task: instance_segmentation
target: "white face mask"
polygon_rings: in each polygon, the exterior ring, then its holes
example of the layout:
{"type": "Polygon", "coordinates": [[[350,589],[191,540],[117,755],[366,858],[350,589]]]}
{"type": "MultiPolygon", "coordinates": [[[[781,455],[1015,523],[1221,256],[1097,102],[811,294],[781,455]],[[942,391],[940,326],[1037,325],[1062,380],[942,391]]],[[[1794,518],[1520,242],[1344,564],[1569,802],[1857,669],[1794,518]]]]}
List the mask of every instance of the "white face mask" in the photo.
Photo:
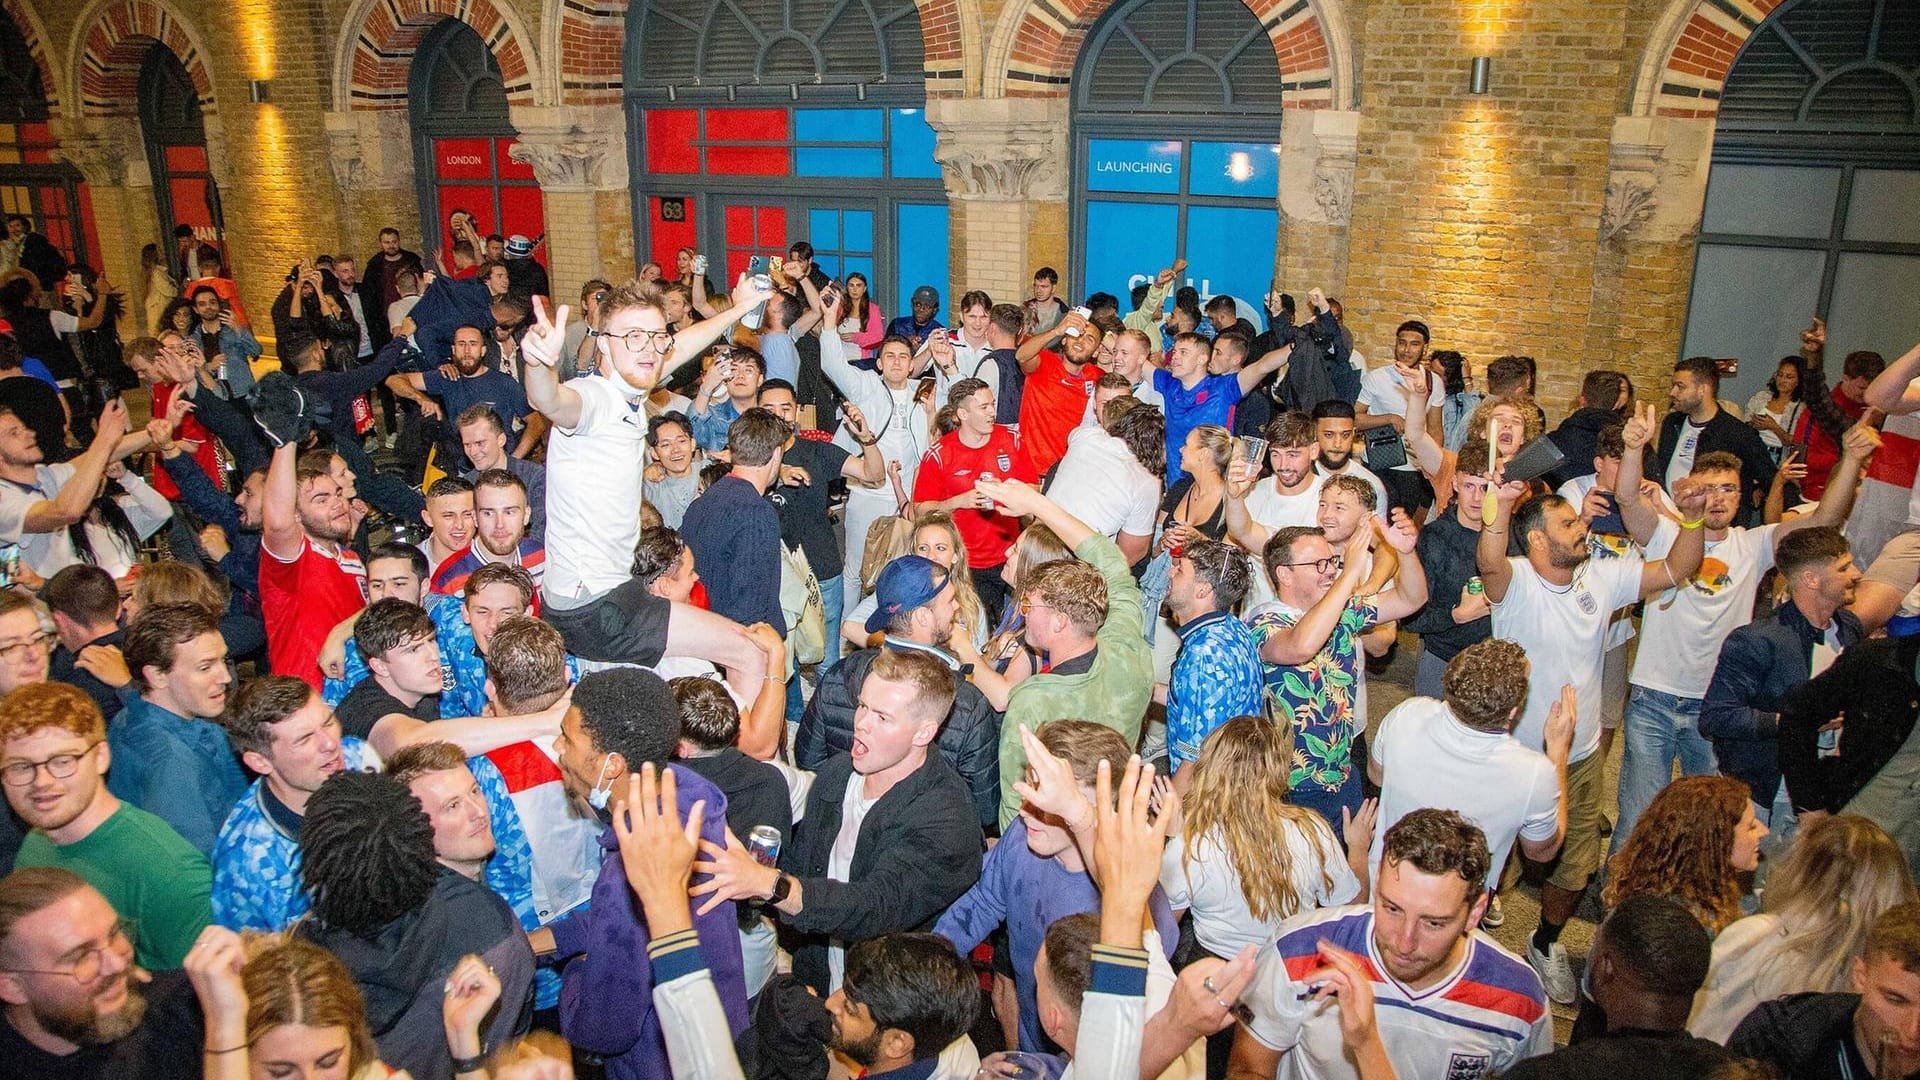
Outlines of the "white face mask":
{"type": "Polygon", "coordinates": [[[590,806],[597,811],[604,811],[609,804],[612,790],[611,782],[603,789],[600,785],[602,780],[606,778],[607,769],[610,764],[610,756],[603,758],[602,766],[593,786],[586,797],[590,806]]]}

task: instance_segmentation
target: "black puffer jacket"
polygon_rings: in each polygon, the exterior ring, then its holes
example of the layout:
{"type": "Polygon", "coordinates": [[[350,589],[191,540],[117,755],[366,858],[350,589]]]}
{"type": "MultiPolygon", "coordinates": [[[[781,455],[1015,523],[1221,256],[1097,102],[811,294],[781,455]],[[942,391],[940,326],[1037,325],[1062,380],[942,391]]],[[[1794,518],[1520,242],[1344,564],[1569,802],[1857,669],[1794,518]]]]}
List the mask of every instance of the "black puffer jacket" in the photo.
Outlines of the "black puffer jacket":
{"type": "MultiPolygon", "coordinates": [[[[998,746],[1001,717],[973,684],[962,680],[958,686],[954,706],[936,741],[941,754],[964,779],[982,827],[996,832],[1000,791],[998,746]]],[[[798,726],[794,754],[797,766],[815,771],[829,758],[852,751],[853,722],[858,696],[878,649],[870,648],[850,653],[822,676],[798,726]]]]}

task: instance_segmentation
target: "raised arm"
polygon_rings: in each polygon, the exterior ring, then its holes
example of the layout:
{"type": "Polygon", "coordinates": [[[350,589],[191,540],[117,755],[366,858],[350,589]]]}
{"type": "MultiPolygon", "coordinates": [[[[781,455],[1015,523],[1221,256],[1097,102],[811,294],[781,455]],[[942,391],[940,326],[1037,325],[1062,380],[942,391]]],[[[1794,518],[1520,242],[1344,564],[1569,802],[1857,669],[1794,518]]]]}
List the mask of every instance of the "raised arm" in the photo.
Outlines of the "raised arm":
{"type": "Polygon", "coordinates": [[[1526,494],[1527,486],[1524,482],[1514,481],[1497,485],[1488,492],[1495,508],[1490,520],[1485,520],[1476,545],[1476,567],[1482,581],[1484,594],[1490,603],[1496,604],[1503,600],[1512,579],[1512,566],[1508,559],[1509,533],[1513,509],[1526,494]]]}
{"type": "MultiPolygon", "coordinates": [[[[578,426],[584,404],[578,393],[560,383],[556,366],[564,346],[565,331],[570,311],[568,305],[561,305],[551,320],[547,316],[545,299],[537,296],[532,299],[533,325],[524,336],[521,344],[526,392],[530,405],[543,414],[556,426],[569,429],[578,426]]],[[[590,328],[588,341],[594,341],[590,328]]]]}
{"type": "MultiPolygon", "coordinates": [[[[1343,549],[1344,562],[1340,574],[1320,600],[1306,610],[1292,626],[1282,628],[1269,635],[1260,645],[1260,658],[1268,663],[1283,665],[1301,665],[1317,655],[1329,639],[1360,583],[1367,563],[1368,533],[1364,530],[1356,530],[1343,549]]],[[[1421,589],[1424,600],[1425,581],[1422,577],[1421,589]]]]}
{"type": "Polygon", "coordinates": [[[1035,486],[1018,481],[994,481],[976,480],[975,491],[988,496],[1005,513],[1020,517],[1029,517],[1048,526],[1069,550],[1077,549],[1081,542],[1097,534],[1079,519],[1061,508],[1035,486]]]}
{"type": "Polygon", "coordinates": [[[835,304],[833,319],[822,319],[818,332],[820,343],[820,360],[822,371],[843,396],[852,399],[861,398],[867,380],[878,376],[853,367],[847,344],[831,327],[836,322],[840,304],[835,304]]]}
{"type": "Polygon", "coordinates": [[[400,749],[420,742],[441,741],[457,744],[470,758],[521,741],[546,742],[556,737],[571,700],[570,691],[542,712],[512,716],[475,717],[424,722],[404,714],[391,714],[376,722],[369,734],[368,742],[385,761],[400,749]]]}
{"type": "Polygon", "coordinates": [[[1920,377],[1920,344],[1916,346],[1883,369],[1867,387],[1865,398],[1867,404],[1890,415],[1906,414],[1920,409],[1920,389],[1913,386],[1914,380],[1920,377]]]}
{"type": "Polygon", "coordinates": [[[1238,382],[1243,395],[1252,393],[1268,375],[1278,373],[1275,378],[1284,378],[1284,372],[1289,362],[1293,346],[1289,343],[1268,352],[1256,363],[1244,366],[1237,374],[1238,382]]]}
{"type": "Polygon", "coordinates": [[[1843,456],[1831,474],[1826,488],[1815,512],[1780,524],[1776,529],[1773,542],[1777,545],[1782,538],[1799,529],[1814,526],[1841,527],[1847,521],[1858,490],[1858,481],[1868,459],[1881,445],[1881,435],[1877,430],[1863,423],[1857,423],[1848,429],[1842,439],[1843,456]]]}
{"type": "Polygon", "coordinates": [[[1254,520],[1246,509],[1245,498],[1258,481],[1252,463],[1236,460],[1231,464],[1223,499],[1228,537],[1257,557],[1272,533],[1266,526],[1254,520]]]}
{"type": "Polygon", "coordinates": [[[297,505],[297,485],[296,470],[299,447],[297,443],[290,442],[276,448],[272,453],[262,500],[262,546],[269,555],[286,563],[298,555],[303,539],[297,505]]]}
{"type": "Polygon", "coordinates": [[[1644,546],[1651,541],[1660,517],[1652,501],[1642,489],[1643,466],[1645,448],[1659,428],[1654,406],[1648,402],[1628,420],[1623,431],[1624,448],[1615,484],[1615,496],[1622,519],[1634,541],[1644,546]]]}
{"type": "Polygon", "coordinates": [[[37,502],[28,507],[21,530],[27,533],[50,533],[78,523],[85,518],[99,488],[107,466],[117,459],[117,451],[127,424],[126,407],[117,397],[108,401],[100,414],[93,439],[86,451],[72,461],[74,471],[54,497],[37,502]]]}
{"type": "Polygon", "coordinates": [[[1385,623],[1407,617],[1420,610],[1427,603],[1429,587],[1421,559],[1406,557],[1414,553],[1419,531],[1403,509],[1397,507],[1392,510],[1392,524],[1380,530],[1389,548],[1400,555],[1396,587],[1390,591],[1379,594],[1377,622],[1385,623]]]}
{"type": "MultiPolygon", "coordinates": [[[[1437,477],[1444,469],[1446,452],[1440,441],[1423,424],[1409,427],[1403,438],[1407,448],[1419,468],[1430,477],[1437,477]]],[[[1424,388],[1408,384],[1402,381],[1401,390],[1409,415],[1416,415],[1418,410],[1425,408],[1428,396],[1424,388]]]]}
{"type": "Polygon", "coordinates": [[[733,292],[731,306],[675,335],[673,353],[665,361],[658,376],[662,381],[681,365],[699,356],[708,346],[721,339],[740,319],[767,300],[771,294],[771,287],[762,288],[754,277],[742,273],[733,292]]]}
{"type": "Polygon", "coordinates": [[[1673,498],[1682,516],[1679,534],[1664,559],[1647,563],[1643,566],[1640,590],[1641,598],[1649,598],[1690,578],[1697,572],[1704,556],[1705,531],[1703,521],[1706,497],[1703,485],[1696,483],[1692,477],[1685,477],[1674,483],[1673,498]]]}
{"type": "Polygon", "coordinates": [[[1016,351],[1016,359],[1023,372],[1031,374],[1038,368],[1040,352],[1054,347],[1067,336],[1070,329],[1076,333],[1084,331],[1088,323],[1087,319],[1077,313],[1069,313],[1052,331],[1036,334],[1021,342],[1016,351]]]}

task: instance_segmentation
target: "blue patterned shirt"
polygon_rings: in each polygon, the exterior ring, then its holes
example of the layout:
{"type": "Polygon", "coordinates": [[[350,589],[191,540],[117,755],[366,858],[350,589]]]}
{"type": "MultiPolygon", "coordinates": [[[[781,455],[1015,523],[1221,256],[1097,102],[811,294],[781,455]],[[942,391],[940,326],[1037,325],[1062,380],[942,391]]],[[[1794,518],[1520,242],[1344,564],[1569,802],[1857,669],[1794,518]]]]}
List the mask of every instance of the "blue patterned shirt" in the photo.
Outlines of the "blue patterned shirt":
{"type": "MultiPolygon", "coordinates": [[[[212,913],[214,923],[238,931],[251,930],[273,932],[284,930],[309,909],[310,901],[300,886],[298,837],[285,829],[267,808],[265,778],[257,779],[227,817],[213,849],[212,913]]],[[[359,738],[344,735],[341,741],[346,770],[367,771],[379,764],[376,757],[359,738]]]]}
{"type": "Polygon", "coordinates": [[[1228,612],[1215,611],[1177,627],[1181,648],[1172,670],[1166,702],[1167,743],[1173,769],[1198,758],[1207,735],[1226,722],[1241,715],[1263,716],[1263,672],[1253,631],[1228,612]]]}
{"type": "MultiPolygon", "coordinates": [[[[427,609],[436,629],[436,641],[442,665],[442,687],[439,697],[441,719],[453,719],[482,716],[487,704],[485,685],[487,675],[485,658],[479,651],[464,609],[464,597],[449,595],[432,599],[427,609]]],[[[355,687],[368,676],[369,671],[353,640],[346,644],[345,677],[338,680],[326,679],[322,698],[334,708],[355,687]]],[[[577,659],[569,653],[567,660],[569,682],[578,681],[577,659]]]]}

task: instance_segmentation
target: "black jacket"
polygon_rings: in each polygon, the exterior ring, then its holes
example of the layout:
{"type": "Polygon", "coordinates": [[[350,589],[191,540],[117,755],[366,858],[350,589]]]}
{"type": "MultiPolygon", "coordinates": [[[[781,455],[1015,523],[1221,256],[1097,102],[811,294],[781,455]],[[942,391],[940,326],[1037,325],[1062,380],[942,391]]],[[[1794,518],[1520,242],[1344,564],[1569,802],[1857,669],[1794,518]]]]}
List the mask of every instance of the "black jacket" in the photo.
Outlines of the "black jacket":
{"type": "MultiPolygon", "coordinates": [[[[991,828],[997,823],[1000,788],[998,748],[1001,717],[973,684],[960,679],[953,708],[936,741],[942,756],[964,780],[977,818],[983,828],[991,828]]],[[[794,751],[795,762],[801,769],[816,769],[833,755],[849,753],[853,742],[853,721],[858,695],[878,650],[871,648],[850,653],[822,676],[798,726],[794,751]]]]}
{"type": "Polygon", "coordinates": [[[1801,993],[1789,995],[1759,1005],[1742,1021],[1729,1038],[1727,1049],[1737,1058],[1753,1058],[1771,1065],[1790,1080],[1835,1080],[1870,1077],[1872,1073],[1853,1041],[1853,1017],[1861,998],[1855,993],[1801,993]]]}
{"type": "MultiPolygon", "coordinates": [[[[1811,649],[1825,635],[1809,623],[1797,606],[1788,601],[1765,618],[1735,629],[1723,644],[1699,717],[1699,733],[1712,740],[1721,772],[1747,783],[1756,804],[1770,806],[1780,782],[1778,735],[1782,702],[1794,688],[1808,683],[1811,649]]],[[[1835,614],[1841,648],[1849,649],[1863,636],[1858,618],[1844,609],[1835,614]]]]}
{"type": "Polygon", "coordinates": [[[404,269],[412,269],[417,275],[423,271],[423,264],[418,254],[404,248],[399,251],[399,258],[390,263],[381,252],[375,251],[362,265],[359,288],[366,317],[364,332],[368,334],[373,351],[377,353],[391,337],[391,329],[387,321],[387,303],[385,295],[391,279],[404,269]]]}
{"type": "Polygon", "coordinates": [[[1556,489],[1568,480],[1594,473],[1593,459],[1596,455],[1597,439],[1600,430],[1610,424],[1622,423],[1624,418],[1614,410],[1595,407],[1582,407],[1571,414],[1547,436],[1561,451],[1567,461],[1550,475],[1549,481],[1556,489]]]}
{"type": "Polygon", "coordinates": [[[964,782],[940,754],[928,755],[920,768],[897,783],[870,808],[862,822],[846,881],[828,878],[829,860],[841,827],[843,801],[849,782],[858,782],[850,755],[840,754],[818,767],[804,816],[780,859],[780,869],[802,880],[803,908],[798,915],[779,920],[800,938],[792,944],[793,972],[824,995],[828,990],[828,945],[834,941],[849,945],[891,933],[930,930],[939,915],[979,879],[984,844],[964,782]]]}
{"type": "MultiPolygon", "coordinates": [[[[1759,524],[1761,498],[1769,488],[1776,468],[1765,445],[1753,427],[1720,408],[1702,428],[1693,460],[1709,452],[1722,451],[1734,454],[1742,462],[1743,514],[1734,522],[1752,527],[1759,524]]],[[[1685,414],[1671,411],[1663,420],[1659,435],[1659,447],[1647,472],[1648,476],[1665,486],[1665,476],[1677,445],[1685,414]]]]}
{"type": "Polygon", "coordinates": [[[1915,662],[1920,656],[1920,636],[1864,641],[1847,648],[1828,670],[1786,693],[1781,710],[1778,744],[1781,768],[1795,809],[1839,812],[1906,743],[1920,710],[1920,686],[1914,679],[1915,662]],[[1824,758],[1817,753],[1818,728],[1836,717],[1843,719],[1838,755],[1824,758]]]}

